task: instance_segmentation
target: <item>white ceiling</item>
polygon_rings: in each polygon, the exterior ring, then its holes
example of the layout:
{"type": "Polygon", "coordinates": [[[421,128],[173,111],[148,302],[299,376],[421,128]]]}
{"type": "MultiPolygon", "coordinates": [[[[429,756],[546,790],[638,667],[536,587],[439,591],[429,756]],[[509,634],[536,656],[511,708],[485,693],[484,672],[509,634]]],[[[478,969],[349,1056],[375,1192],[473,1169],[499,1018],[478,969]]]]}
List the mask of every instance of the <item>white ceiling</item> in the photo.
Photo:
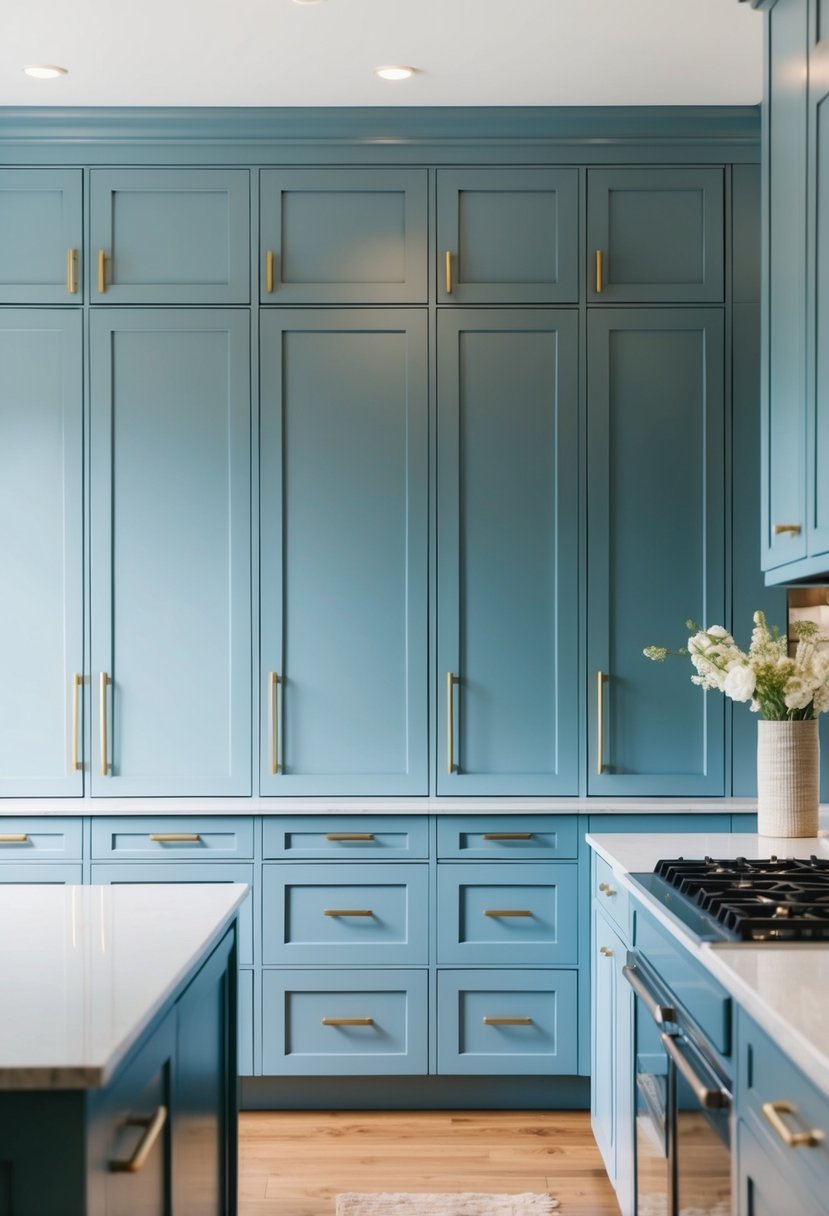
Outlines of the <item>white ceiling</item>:
{"type": "Polygon", "coordinates": [[[326,0],[310,7],[287,0],[0,0],[0,105],[181,105],[185,106],[430,105],[547,105],[756,104],[761,97],[762,17],[739,0],[326,0]],[[375,79],[372,68],[389,62],[414,65],[419,75],[396,85],[375,79]],[[35,81],[22,74],[24,63],[57,63],[70,71],[59,80],[35,81]]]}

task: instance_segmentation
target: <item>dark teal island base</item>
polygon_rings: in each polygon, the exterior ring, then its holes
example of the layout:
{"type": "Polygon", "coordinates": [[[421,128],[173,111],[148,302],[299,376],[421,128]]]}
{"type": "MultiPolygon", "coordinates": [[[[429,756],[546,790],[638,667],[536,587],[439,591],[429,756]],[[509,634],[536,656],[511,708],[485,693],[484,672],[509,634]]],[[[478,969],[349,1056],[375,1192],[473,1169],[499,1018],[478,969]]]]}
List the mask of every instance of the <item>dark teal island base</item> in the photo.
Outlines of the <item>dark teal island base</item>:
{"type": "Polygon", "coordinates": [[[372,1077],[242,1077],[241,1104],[244,1110],[586,1110],[590,1107],[590,1082],[588,1077],[512,1076],[481,1076],[372,1077]]]}

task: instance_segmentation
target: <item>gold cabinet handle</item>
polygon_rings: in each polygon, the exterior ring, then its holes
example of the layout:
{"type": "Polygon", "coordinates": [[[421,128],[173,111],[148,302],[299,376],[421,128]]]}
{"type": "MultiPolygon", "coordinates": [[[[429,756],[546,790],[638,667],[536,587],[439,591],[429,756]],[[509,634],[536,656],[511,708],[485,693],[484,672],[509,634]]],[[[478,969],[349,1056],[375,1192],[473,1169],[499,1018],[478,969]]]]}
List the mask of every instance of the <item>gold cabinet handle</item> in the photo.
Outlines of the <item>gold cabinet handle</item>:
{"type": "Polygon", "coordinates": [[[278,697],[280,678],[278,672],[273,671],[269,672],[269,715],[270,737],[270,770],[272,775],[277,775],[280,771],[279,740],[279,712],[278,697]]]}
{"type": "Polygon", "coordinates": [[[603,742],[604,722],[604,686],[606,677],[602,671],[597,672],[597,774],[602,775],[604,768],[603,754],[604,748],[603,742]]]}
{"type": "Polygon", "coordinates": [[[460,683],[459,678],[449,671],[446,679],[447,697],[447,771],[450,776],[457,771],[454,759],[454,687],[460,683]]]}
{"type": "Polygon", "coordinates": [[[357,1017],[353,1018],[341,1017],[323,1017],[322,1021],[322,1025],[327,1026],[344,1026],[348,1027],[353,1026],[374,1026],[374,1019],[370,1017],[357,1017]]]}
{"type": "Polygon", "coordinates": [[[69,294],[76,294],[78,290],[77,268],[78,264],[78,253],[77,249],[71,248],[67,250],[66,263],[66,289],[69,294]]]}
{"type": "Polygon", "coordinates": [[[127,1159],[119,1159],[111,1160],[109,1164],[110,1172],[123,1172],[136,1173],[141,1170],[150,1154],[163,1129],[167,1119],[167,1108],[161,1104],[153,1116],[130,1116],[125,1121],[124,1126],[144,1127],[145,1131],[131,1157],[127,1159]]]}
{"type": "Polygon", "coordinates": [[[108,771],[107,712],[107,686],[111,684],[111,680],[106,672],[101,672],[99,679],[99,707],[100,729],[100,776],[108,776],[108,771]]]}
{"type": "Polygon", "coordinates": [[[71,772],[79,771],[82,767],[79,757],[80,709],[80,691],[83,681],[82,674],[74,673],[72,679],[72,714],[71,737],[69,765],[71,772]]]}
{"type": "Polygon", "coordinates": [[[97,265],[98,279],[98,294],[104,294],[106,290],[106,252],[102,249],[98,251],[97,265]]]}
{"type": "Polygon", "coordinates": [[[790,1148],[809,1147],[816,1147],[824,1141],[824,1132],[815,1129],[799,1131],[792,1131],[783,1120],[782,1115],[797,1116],[797,1108],[789,1101],[781,1100],[776,1102],[767,1102],[762,1105],[762,1113],[785,1145],[790,1148]]]}
{"type": "Polygon", "coordinates": [[[444,255],[445,261],[445,291],[447,295],[451,295],[453,290],[452,271],[452,255],[451,251],[447,250],[444,255]]]}
{"type": "Polygon", "coordinates": [[[533,1024],[533,1019],[530,1017],[498,1017],[484,1016],[482,1020],[484,1025],[495,1026],[528,1026],[533,1024]]]}
{"type": "Polygon", "coordinates": [[[149,835],[150,841],[161,843],[201,843],[202,839],[201,835],[197,833],[153,833],[149,835]]]}
{"type": "Polygon", "coordinates": [[[599,249],[595,251],[595,288],[596,294],[602,294],[604,290],[603,275],[603,251],[599,249]]]}
{"type": "Polygon", "coordinates": [[[785,534],[789,534],[793,536],[801,534],[801,525],[797,524],[783,524],[775,524],[773,527],[773,532],[775,536],[785,534]]]}
{"type": "Polygon", "coordinates": [[[599,891],[607,897],[611,897],[617,894],[616,890],[607,883],[601,882],[599,885],[599,891]]]}
{"type": "Polygon", "coordinates": [[[275,257],[274,251],[269,249],[266,253],[266,292],[271,295],[274,290],[274,279],[275,257]]]}
{"type": "Polygon", "coordinates": [[[482,837],[484,840],[499,841],[521,841],[532,840],[535,836],[530,832],[518,832],[508,833],[484,833],[482,837]]]}
{"type": "Polygon", "coordinates": [[[605,946],[601,946],[599,949],[599,953],[605,957],[613,957],[613,950],[605,946]]]}
{"type": "Polygon", "coordinates": [[[492,918],[532,918],[534,913],[530,910],[522,909],[484,909],[484,916],[492,918]]]}
{"type": "Polygon", "coordinates": [[[0,834],[0,844],[29,844],[29,838],[28,834],[0,834]]]}
{"type": "Polygon", "coordinates": [[[373,910],[369,909],[325,909],[323,914],[327,917],[374,917],[373,910]]]}
{"type": "Polygon", "coordinates": [[[375,835],[372,833],[326,833],[325,840],[332,842],[371,842],[375,841],[375,835]]]}

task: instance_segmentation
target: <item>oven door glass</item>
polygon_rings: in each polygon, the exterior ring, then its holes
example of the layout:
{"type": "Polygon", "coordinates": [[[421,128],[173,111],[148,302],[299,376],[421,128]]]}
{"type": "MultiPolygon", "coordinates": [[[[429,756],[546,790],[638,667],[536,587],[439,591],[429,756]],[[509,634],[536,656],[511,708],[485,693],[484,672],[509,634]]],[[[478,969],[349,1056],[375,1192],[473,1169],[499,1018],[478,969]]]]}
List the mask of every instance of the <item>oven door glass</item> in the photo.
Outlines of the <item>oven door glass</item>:
{"type": "Polygon", "coordinates": [[[669,1152],[669,1118],[670,1114],[669,1063],[658,1029],[642,1001],[636,1000],[635,1097],[635,1135],[637,1216],[670,1216],[672,1192],[669,1152]]]}
{"type": "Polygon", "coordinates": [[[697,1078],[723,1105],[712,1107],[705,1106],[699,1095],[700,1085],[692,1086],[672,1059],[670,1064],[669,1087],[676,1108],[674,1156],[676,1165],[677,1213],[698,1216],[731,1216],[731,1201],[730,1102],[724,1086],[713,1069],[688,1039],[680,1038],[674,1041],[684,1059],[690,1063],[697,1078]]]}

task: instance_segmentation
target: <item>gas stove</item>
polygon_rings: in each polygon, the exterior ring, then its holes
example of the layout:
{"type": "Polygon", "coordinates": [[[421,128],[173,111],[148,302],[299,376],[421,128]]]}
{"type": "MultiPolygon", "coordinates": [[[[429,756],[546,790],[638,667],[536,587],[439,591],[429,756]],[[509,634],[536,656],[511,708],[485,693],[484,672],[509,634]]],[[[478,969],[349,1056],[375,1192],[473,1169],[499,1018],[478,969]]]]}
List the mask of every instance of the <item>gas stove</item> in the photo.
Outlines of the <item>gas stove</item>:
{"type": "Polygon", "coordinates": [[[773,856],[767,859],[666,859],[658,862],[653,874],[630,875],[672,913],[699,939],[762,942],[829,942],[829,860],[813,856],[808,859],[783,859],[773,856]]]}

